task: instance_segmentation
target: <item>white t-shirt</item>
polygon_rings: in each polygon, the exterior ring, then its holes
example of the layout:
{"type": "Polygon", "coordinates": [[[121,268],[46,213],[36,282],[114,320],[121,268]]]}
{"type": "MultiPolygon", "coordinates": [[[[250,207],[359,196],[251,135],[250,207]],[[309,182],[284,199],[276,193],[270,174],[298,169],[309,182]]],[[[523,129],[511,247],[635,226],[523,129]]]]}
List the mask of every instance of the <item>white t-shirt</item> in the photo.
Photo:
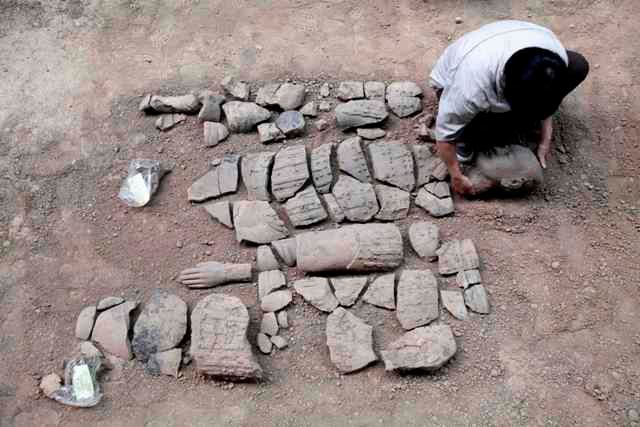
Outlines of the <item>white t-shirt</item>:
{"type": "Polygon", "coordinates": [[[437,141],[452,141],[459,137],[461,131],[478,113],[485,112],[500,113],[510,111],[510,107],[503,95],[503,72],[505,64],[513,54],[520,50],[531,47],[536,47],[556,52],[568,65],[568,57],[565,49],[553,32],[541,26],[523,21],[505,20],[486,25],[475,31],[466,34],[449,46],[438,60],[430,75],[432,86],[442,90],[435,130],[437,141]]]}

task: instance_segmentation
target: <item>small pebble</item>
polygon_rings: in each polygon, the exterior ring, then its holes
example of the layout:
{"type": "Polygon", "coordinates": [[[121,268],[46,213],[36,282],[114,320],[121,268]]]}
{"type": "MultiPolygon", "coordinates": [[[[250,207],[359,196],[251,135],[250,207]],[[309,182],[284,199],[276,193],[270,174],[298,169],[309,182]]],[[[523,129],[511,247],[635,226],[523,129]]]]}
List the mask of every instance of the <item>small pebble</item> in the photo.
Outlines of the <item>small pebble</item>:
{"type": "Polygon", "coordinates": [[[455,19],[455,23],[457,24],[461,24],[463,21],[462,17],[456,17],[455,19]]]}
{"type": "Polygon", "coordinates": [[[629,420],[635,422],[640,420],[640,415],[638,411],[634,409],[630,409],[628,412],[628,416],[629,420]]]}
{"type": "Polygon", "coordinates": [[[178,248],[182,248],[183,247],[183,243],[181,241],[177,241],[176,243],[176,247],[178,248]]]}
{"type": "Polygon", "coordinates": [[[553,263],[552,261],[551,267],[552,269],[557,270],[560,268],[560,263],[556,261],[554,261],[553,263]]]}

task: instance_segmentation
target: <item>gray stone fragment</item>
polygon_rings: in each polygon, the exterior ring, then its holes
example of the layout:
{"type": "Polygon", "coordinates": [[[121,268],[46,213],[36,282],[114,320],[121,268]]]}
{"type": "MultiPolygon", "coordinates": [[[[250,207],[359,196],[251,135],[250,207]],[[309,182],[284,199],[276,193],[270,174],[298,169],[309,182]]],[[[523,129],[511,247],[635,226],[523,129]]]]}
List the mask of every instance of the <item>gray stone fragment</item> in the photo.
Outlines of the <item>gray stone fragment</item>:
{"type": "Polygon", "coordinates": [[[286,339],[280,336],[276,335],[271,337],[271,341],[275,347],[279,350],[281,350],[287,347],[288,343],[286,339]]]}
{"type": "Polygon", "coordinates": [[[472,240],[470,239],[461,240],[453,240],[443,243],[437,252],[438,258],[439,273],[443,275],[450,275],[461,271],[478,269],[479,265],[479,258],[472,240]]]}
{"type": "Polygon", "coordinates": [[[318,131],[323,131],[329,128],[329,122],[323,119],[322,119],[315,121],[315,126],[318,131]]]}
{"type": "Polygon", "coordinates": [[[410,151],[404,143],[392,143],[384,141],[369,143],[368,149],[372,165],[374,178],[387,183],[407,191],[414,190],[415,182],[413,158],[410,151]]]}
{"type": "Polygon", "coordinates": [[[415,97],[395,96],[391,96],[387,95],[387,102],[390,108],[395,115],[401,118],[407,117],[420,111],[422,111],[422,102],[421,98],[415,97]]]}
{"type": "Polygon", "coordinates": [[[278,270],[281,266],[275,257],[271,248],[267,245],[260,245],[257,250],[257,259],[256,264],[258,272],[262,272],[274,270],[278,270]]]}
{"type": "Polygon", "coordinates": [[[439,317],[438,292],[438,285],[437,280],[431,271],[427,270],[404,270],[400,275],[398,283],[397,294],[396,313],[399,321],[403,328],[407,330],[426,325],[439,317]]]}
{"type": "Polygon", "coordinates": [[[262,378],[262,370],[255,357],[246,335],[249,322],[249,315],[247,309],[238,298],[218,293],[214,293],[205,297],[196,304],[191,316],[191,342],[190,353],[194,360],[197,371],[204,374],[236,381],[262,378]]]}
{"type": "Polygon", "coordinates": [[[233,98],[242,101],[248,100],[249,96],[249,89],[248,85],[244,82],[237,79],[231,76],[227,76],[221,81],[221,85],[225,92],[226,93],[233,98]]]}
{"type": "Polygon", "coordinates": [[[460,320],[464,320],[467,318],[468,314],[465,304],[464,298],[462,292],[458,291],[450,291],[444,290],[440,292],[441,299],[444,307],[451,315],[460,320]]]}
{"type": "Polygon", "coordinates": [[[389,116],[384,101],[378,100],[355,100],[338,105],[335,109],[336,120],[339,128],[346,129],[379,123],[383,121],[389,116]]]}
{"type": "Polygon", "coordinates": [[[362,138],[368,140],[373,140],[382,138],[386,135],[385,131],[379,128],[358,128],[357,131],[357,135],[362,138]]]}
{"type": "Polygon", "coordinates": [[[384,100],[386,90],[386,86],[384,82],[374,81],[367,81],[364,85],[364,89],[365,95],[367,99],[371,99],[384,100]]]}
{"type": "Polygon", "coordinates": [[[84,340],[88,340],[91,335],[94,325],[96,317],[96,306],[86,306],[80,313],[77,319],[75,331],[75,336],[79,339],[84,340]]]}
{"type": "Polygon", "coordinates": [[[341,306],[348,307],[352,306],[356,301],[359,296],[366,285],[368,280],[368,276],[357,276],[353,277],[341,277],[331,278],[331,282],[335,291],[335,295],[341,306]]]}
{"type": "Polygon", "coordinates": [[[275,94],[277,102],[277,106],[284,110],[294,110],[303,105],[306,93],[304,85],[289,83],[283,83],[278,89],[275,94]]]}
{"type": "Polygon", "coordinates": [[[226,194],[237,192],[238,182],[240,156],[235,154],[225,154],[222,159],[212,162],[213,168],[204,175],[196,180],[191,186],[188,191],[188,200],[199,202],[212,198],[216,198],[226,194]]]}
{"type": "Polygon", "coordinates": [[[326,193],[330,192],[334,177],[333,176],[332,159],[334,155],[334,150],[335,144],[330,143],[321,145],[312,150],[310,159],[310,163],[313,182],[318,192],[322,193],[326,193]]]}
{"type": "Polygon", "coordinates": [[[277,317],[278,324],[280,328],[284,329],[288,329],[289,326],[288,317],[286,310],[281,310],[283,311],[278,312],[277,317]]]}
{"type": "Polygon", "coordinates": [[[271,196],[269,189],[270,175],[275,153],[269,152],[248,153],[242,158],[241,169],[242,179],[247,189],[247,196],[249,200],[271,201],[271,196]]]}
{"type": "Polygon", "coordinates": [[[321,97],[325,98],[330,96],[330,87],[328,83],[324,83],[320,88],[319,93],[321,97]]]}
{"type": "Polygon", "coordinates": [[[284,207],[291,223],[295,227],[301,227],[317,223],[326,219],[328,216],[313,186],[309,185],[307,188],[299,192],[285,203],[284,207]]]}
{"type": "Polygon", "coordinates": [[[282,260],[287,266],[292,267],[296,265],[296,255],[297,251],[296,242],[296,238],[290,238],[288,239],[284,239],[272,242],[272,246],[276,253],[282,260]]]}
{"type": "Polygon", "coordinates": [[[422,258],[426,258],[432,260],[437,257],[437,250],[439,246],[439,228],[437,225],[427,221],[422,221],[420,222],[414,223],[409,227],[408,232],[410,243],[415,252],[422,258]]]}
{"type": "Polygon", "coordinates": [[[353,137],[341,142],[338,146],[337,153],[339,169],[362,182],[368,182],[371,178],[368,167],[367,162],[362,149],[360,137],[353,137]]]}
{"type": "Polygon", "coordinates": [[[473,311],[480,314],[490,314],[490,308],[488,295],[483,285],[477,284],[468,288],[464,290],[464,300],[466,305],[473,311]]]}
{"type": "Polygon", "coordinates": [[[259,88],[257,94],[256,99],[256,103],[261,106],[268,107],[276,106],[278,103],[278,99],[276,94],[281,85],[280,83],[271,83],[259,88]]]}
{"type": "Polygon", "coordinates": [[[182,352],[180,348],[176,348],[151,355],[145,366],[146,372],[152,375],[159,375],[161,374],[175,377],[176,378],[178,377],[178,373],[182,359],[182,352]]]}
{"type": "Polygon", "coordinates": [[[427,191],[439,198],[451,198],[451,192],[448,183],[441,181],[426,184],[424,187],[427,191]]]}
{"type": "Polygon", "coordinates": [[[321,112],[330,112],[332,109],[331,103],[327,101],[323,101],[319,103],[318,108],[321,112]]]}
{"type": "Polygon", "coordinates": [[[433,179],[433,173],[441,162],[438,156],[432,152],[430,147],[425,145],[412,144],[411,146],[415,163],[416,175],[416,186],[420,187],[427,183],[433,179]]]}
{"type": "Polygon", "coordinates": [[[217,95],[208,90],[204,90],[199,95],[199,99],[202,105],[198,115],[198,120],[202,122],[206,121],[213,122],[221,122],[221,106],[226,100],[223,96],[217,95]]]}
{"type": "Polygon", "coordinates": [[[368,183],[363,183],[347,175],[342,174],[332,189],[337,202],[342,209],[347,219],[354,222],[366,222],[372,219],[378,213],[379,208],[375,192],[373,186],[368,183]]]}
{"type": "Polygon", "coordinates": [[[259,273],[258,282],[258,293],[261,300],[264,297],[275,290],[282,288],[286,286],[286,279],[283,273],[279,270],[271,270],[259,273]]]}
{"type": "Polygon", "coordinates": [[[311,101],[303,106],[300,110],[301,113],[305,116],[312,117],[316,117],[318,114],[318,108],[317,104],[313,101],[311,101]]]}
{"type": "Polygon", "coordinates": [[[164,131],[170,130],[172,128],[176,125],[186,120],[186,115],[182,114],[178,114],[174,113],[175,114],[161,114],[156,120],[155,125],[159,130],[164,131]]]}
{"type": "Polygon", "coordinates": [[[257,338],[257,344],[260,351],[264,354],[270,354],[272,350],[272,343],[268,336],[266,334],[262,333],[258,333],[257,338]]]}
{"type": "Polygon", "coordinates": [[[187,95],[175,96],[161,96],[155,95],[145,97],[140,105],[140,110],[147,111],[154,111],[160,113],[185,113],[189,114],[197,112],[200,107],[200,102],[194,94],[185,94],[187,95]]]}
{"type": "Polygon", "coordinates": [[[338,301],[331,291],[328,279],[319,277],[309,277],[311,278],[299,279],[293,283],[294,289],[309,303],[318,309],[325,312],[332,312],[338,305],[338,301]]]}
{"type": "Polygon", "coordinates": [[[104,357],[103,353],[90,341],[83,341],[80,345],[79,349],[81,354],[86,357],[100,357],[100,358],[104,357]]]}
{"type": "Polygon", "coordinates": [[[278,141],[285,139],[285,136],[274,122],[270,122],[268,123],[262,123],[258,125],[257,130],[258,128],[259,138],[261,143],[265,144],[278,141]]]}
{"type": "Polygon", "coordinates": [[[354,99],[359,99],[364,98],[364,85],[362,81],[345,81],[341,82],[337,90],[337,96],[340,100],[347,101],[354,99]]]}
{"type": "Polygon", "coordinates": [[[125,302],[100,313],[97,318],[92,333],[91,340],[100,345],[105,351],[122,359],[127,360],[131,359],[131,349],[128,337],[130,322],[130,312],[137,308],[137,303],[133,302],[125,302]]]}
{"type": "Polygon", "coordinates": [[[432,217],[442,217],[453,213],[454,211],[453,199],[450,197],[441,199],[431,193],[423,186],[419,191],[414,203],[428,212],[432,217]]]}
{"type": "Polygon", "coordinates": [[[363,301],[376,306],[392,310],[396,308],[394,292],[395,292],[395,273],[388,274],[382,275],[372,281],[369,286],[363,297],[363,301]]]}
{"type": "Polygon", "coordinates": [[[326,329],[327,345],[329,349],[332,362],[340,372],[348,373],[360,370],[378,359],[373,350],[373,328],[348,311],[342,308],[336,308],[334,312],[329,315],[327,319],[326,329]]]}
{"type": "Polygon", "coordinates": [[[144,362],[153,354],[174,348],[181,342],[185,335],[187,328],[187,307],[185,302],[177,296],[160,289],[154,289],[150,299],[145,305],[134,326],[133,333],[132,347],[137,359],[144,362]]]}
{"type": "Polygon", "coordinates": [[[102,311],[118,305],[124,303],[124,298],[115,296],[111,296],[103,298],[98,302],[98,303],[96,307],[98,311],[102,311]]]}
{"type": "Polygon", "coordinates": [[[327,209],[327,211],[333,221],[337,223],[341,223],[345,220],[345,216],[343,211],[333,194],[329,193],[329,194],[322,195],[327,209]]]}
{"type": "Polygon", "coordinates": [[[390,221],[399,220],[407,217],[410,206],[410,193],[394,187],[379,184],[374,186],[375,192],[381,208],[374,218],[384,221],[390,221]]]}
{"type": "Polygon", "coordinates": [[[279,329],[276,316],[274,312],[268,312],[263,314],[260,328],[260,332],[265,334],[271,336],[277,335],[279,329]]]}
{"type": "Polygon", "coordinates": [[[263,312],[275,312],[282,309],[291,303],[292,299],[292,295],[291,291],[287,290],[278,290],[280,291],[275,291],[265,296],[261,301],[261,308],[263,312]]]}
{"type": "Polygon", "coordinates": [[[305,145],[298,145],[296,146],[290,146],[282,149],[276,154],[271,177],[271,187],[274,197],[281,202],[295,195],[305,184],[310,176],[305,145]]]}
{"type": "Polygon", "coordinates": [[[459,271],[456,276],[456,282],[459,287],[465,289],[473,285],[481,283],[481,276],[479,270],[475,269],[470,270],[459,271]]]}
{"type": "Polygon", "coordinates": [[[298,111],[293,110],[291,111],[285,111],[279,115],[276,121],[276,125],[285,136],[286,137],[293,137],[302,135],[304,132],[306,123],[302,114],[298,111]]]}
{"type": "Polygon", "coordinates": [[[62,379],[56,373],[52,373],[47,375],[42,378],[39,387],[44,395],[52,399],[62,387],[62,379]]]}
{"type": "Polygon", "coordinates": [[[438,157],[437,157],[435,161],[436,164],[432,173],[432,177],[436,180],[441,181],[445,180],[449,175],[449,172],[447,167],[443,160],[438,157]]]}
{"type": "Polygon", "coordinates": [[[203,124],[204,134],[204,138],[205,146],[212,147],[217,145],[228,137],[229,133],[226,127],[221,123],[206,121],[203,124]]]}
{"type": "Polygon", "coordinates": [[[389,84],[386,90],[386,97],[416,97],[422,95],[422,90],[415,82],[407,81],[396,81],[389,84]]]}
{"type": "Polygon", "coordinates": [[[234,218],[234,222],[236,230],[236,237],[238,242],[245,241],[258,244],[263,244],[287,237],[289,233],[284,223],[279,217],[273,208],[266,201],[238,201],[233,204],[234,218]]]}
{"type": "Polygon", "coordinates": [[[231,204],[225,200],[220,202],[210,202],[203,204],[203,207],[208,214],[222,224],[228,228],[233,229],[233,226],[231,214],[231,204]]]}
{"type": "Polygon", "coordinates": [[[236,133],[244,133],[251,132],[258,124],[270,119],[272,113],[254,103],[237,101],[232,101],[223,104],[222,108],[227,119],[228,126],[230,131],[236,133]]]}
{"type": "Polygon", "coordinates": [[[402,371],[419,370],[433,371],[439,368],[455,355],[457,347],[451,328],[445,324],[437,324],[428,326],[417,328],[406,333],[388,346],[386,350],[380,352],[387,371],[396,370],[402,371]]]}

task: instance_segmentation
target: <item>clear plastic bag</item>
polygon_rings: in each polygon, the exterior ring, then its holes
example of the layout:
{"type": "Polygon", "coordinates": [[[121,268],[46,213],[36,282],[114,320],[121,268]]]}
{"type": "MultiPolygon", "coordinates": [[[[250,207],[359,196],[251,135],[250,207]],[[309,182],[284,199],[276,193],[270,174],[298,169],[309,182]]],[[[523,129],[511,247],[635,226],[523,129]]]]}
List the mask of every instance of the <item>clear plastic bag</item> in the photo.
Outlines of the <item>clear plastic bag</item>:
{"type": "Polygon", "coordinates": [[[65,367],[65,385],[52,393],[51,398],[65,405],[77,407],[92,407],[99,403],[103,395],[101,388],[97,380],[97,373],[100,369],[101,365],[101,359],[98,355],[94,357],[81,357],[70,360],[65,367]]]}
{"type": "Polygon", "coordinates": [[[169,170],[163,169],[159,161],[146,159],[136,159],[131,161],[128,171],[128,175],[121,187],[119,193],[119,198],[131,207],[141,207],[146,205],[157,190],[161,179],[169,170]]]}

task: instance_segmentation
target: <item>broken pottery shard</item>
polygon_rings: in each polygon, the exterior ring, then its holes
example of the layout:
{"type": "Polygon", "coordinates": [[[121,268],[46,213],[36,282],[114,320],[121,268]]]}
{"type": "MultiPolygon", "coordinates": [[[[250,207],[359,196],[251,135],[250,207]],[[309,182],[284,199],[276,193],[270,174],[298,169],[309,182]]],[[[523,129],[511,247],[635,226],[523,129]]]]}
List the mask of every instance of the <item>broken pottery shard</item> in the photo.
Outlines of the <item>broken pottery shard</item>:
{"type": "Polygon", "coordinates": [[[395,292],[395,273],[389,273],[391,274],[382,275],[376,278],[369,286],[363,297],[363,301],[381,308],[391,309],[392,310],[396,308],[394,292],[395,292]]]}
{"type": "Polygon", "coordinates": [[[267,312],[275,312],[282,309],[291,303],[292,299],[292,295],[291,291],[287,290],[280,290],[267,294],[261,301],[261,307],[262,311],[267,312]]]}
{"type": "Polygon", "coordinates": [[[386,135],[385,131],[379,128],[358,128],[357,131],[357,135],[362,138],[368,140],[373,140],[382,138],[386,135]]]}
{"type": "Polygon", "coordinates": [[[318,107],[316,103],[312,101],[304,105],[299,111],[305,116],[312,117],[316,117],[318,114],[318,107]]]}
{"type": "Polygon", "coordinates": [[[260,332],[265,334],[271,336],[277,335],[279,327],[278,326],[277,319],[275,313],[271,312],[263,313],[263,315],[260,328],[260,332]]]}
{"type": "Polygon", "coordinates": [[[379,123],[383,121],[389,116],[384,101],[378,100],[354,100],[337,106],[335,109],[337,124],[339,128],[345,129],[379,123]]]}
{"type": "Polygon", "coordinates": [[[271,116],[270,112],[254,103],[237,101],[233,101],[229,102],[226,102],[222,107],[228,122],[229,130],[236,133],[242,133],[251,132],[257,124],[268,120],[271,116]]]}
{"type": "Polygon", "coordinates": [[[231,215],[231,204],[225,200],[221,202],[210,202],[203,205],[203,207],[210,216],[228,228],[233,229],[233,225],[231,215]]]}
{"type": "Polygon", "coordinates": [[[275,123],[282,133],[287,137],[293,137],[302,135],[304,132],[306,123],[302,114],[298,111],[292,110],[294,111],[285,111],[278,116],[275,123]]]}
{"type": "Polygon", "coordinates": [[[387,87],[386,92],[386,97],[416,97],[422,95],[422,90],[415,82],[407,81],[396,81],[398,82],[393,82],[387,87]]]}
{"type": "Polygon", "coordinates": [[[364,85],[364,89],[365,95],[367,99],[371,99],[384,100],[385,97],[386,87],[385,83],[377,81],[367,81],[364,85]]]}
{"type": "Polygon", "coordinates": [[[286,310],[281,310],[283,311],[278,312],[277,317],[278,323],[280,328],[286,329],[289,327],[288,316],[286,310]]]}
{"type": "Polygon", "coordinates": [[[438,285],[437,280],[431,271],[427,270],[404,270],[401,274],[398,282],[397,295],[396,311],[398,319],[403,328],[407,330],[426,325],[438,318],[439,314],[438,295],[438,285]]]}
{"type": "Polygon", "coordinates": [[[198,115],[199,121],[220,122],[221,120],[221,105],[226,101],[223,96],[215,94],[211,91],[205,90],[199,94],[199,99],[202,105],[198,115]]]}
{"type": "Polygon", "coordinates": [[[319,92],[321,97],[325,98],[330,96],[330,87],[328,83],[324,83],[320,88],[319,92]]]}
{"type": "Polygon", "coordinates": [[[374,189],[381,208],[374,218],[384,221],[392,221],[402,219],[407,217],[410,206],[410,193],[397,188],[384,185],[375,185],[374,189]]]}
{"type": "Polygon", "coordinates": [[[331,280],[335,293],[335,295],[341,306],[349,307],[353,305],[366,285],[368,280],[367,276],[361,276],[357,277],[348,277],[332,278],[331,280]]]}
{"type": "Polygon", "coordinates": [[[111,354],[126,360],[130,360],[132,355],[128,337],[130,322],[130,312],[137,308],[137,303],[128,301],[100,313],[97,318],[93,329],[91,340],[97,343],[106,351],[111,354]]]}
{"type": "Polygon", "coordinates": [[[130,162],[128,170],[128,176],[122,184],[119,192],[118,197],[129,206],[134,207],[141,207],[147,204],[158,188],[160,180],[168,171],[163,169],[159,161],[146,159],[135,159],[130,162]]]}
{"type": "Polygon", "coordinates": [[[396,370],[402,371],[415,370],[423,370],[430,371],[438,369],[455,355],[457,348],[451,328],[445,324],[436,324],[428,326],[417,328],[406,333],[401,337],[390,344],[388,348],[380,352],[387,371],[396,370]]]}
{"type": "Polygon", "coordinates": [[[84,341],[80,344],[79,349],[80,353],[84,356],[89,357],[104,357],[103,353],[90,341],[84,341]]]}
{"type": "Polygon", "coordinates": [[[215,122],[206,121],[203,123],[204,135],[204,141],[206,147],[212,147],[217,145],[228,137],[229,133],[227,129],[223,124],[215,122]]]}
{"type": "Polygon", "coordinates": [[[451,197],[451,192],[448,183],[441,181],[439,182],[433,182],[425,185],[424,188],[430,193],[441,199],[451,197]]]}
{"type": "Polygon", "coordinates": [[[407,117],[420,111],[422,111],[422,100],[417,97],[391,96],[387,96],[387,102],[392,112],[397,116],[401,118],[407,117]]]}
{"type": "Polygon", "coordinates": [[[259,349],[261,353],[266,354],[270,354],[272,350],[272,343],[268,336],[266,334],[262,333],[258,333],[257,338],[257,344],[259,349]]]}
{"type": "Polygon", "coordinates": [[[263,123],[258,125],[258,130],[260,142],[264,144],[281,140],[285,139],[285,135],[281,132],[276,123],[273,123],[263,123]]]}
{"type": "Polygon", "coordinates": [[[309,303],[321,311],[330,312],[334,310],[338,305],[338,301],[333,294],[329,285],[329,281],[325,278],[316,277],[314,278],[308,278],[295,281],[293,285],[295,290],[299,294],[309,303]]]}
{"type": "Polygon", "coordinates": [[[247,263],[245,264],[225,264],[213,261],[209,261],[199,263],[194,267],[182,271],[176,280],[192,289],[198,289],[214,287],[228,283],[237,282],[243,282],[251,280],[252,274],[252,265],[247,263]]]}
{"type": "Polygon", "coordinates": [[[319,110],[323,112],[327,112],[331,111],[332,108],[330,103],[327,101],[323,101],[319,103],[318,108],[319,110]]]}
{"type": "Polygon", "coordinates": [[[91,335],[93,329],[96,316],[96,306],[88,306],[83,309],[80,313],[77,319],[75,331],[75,336],[79,339],[84,340],[88,340],[91,335]]]}
{"type": "Polygon", "coordinates": [[[97,307],[97,311],[103,311],[116,306],[125,302],[124,298],[115,296],[110,296],[108,297],[102,298],[97,304],[96,309],[97,307]]]}
{"type": "Polygon", "coordinates": [[[488,295],[484,286],[480,284],[478,284],[468,288],[464,290],[464,300],[466,305],[473,311],[480,314],[490,314],[490,308],[488,295]]]}
{"type": "Polygon", "coordinates": [[[328,316],[326,326],[327,345],[329,348],[331,360],[340,372],[344,373],[348,373],[360,370],[378,359],[373,350],[373,328],[357,317],[348,311],[342,308],[337,308],[333,313],[328,316]]]}
{"type": "Polygon", "coordinates": [[[271,187],[274,197],[281,202],[295,195],[297,191],[301,189],[310,177],[307,159],[305,145],[289,146],[282,149],[276,154],[271,177],[271,187]]]}
{"type": "Polygon", "coordinates": [[[422,258],[426,258],[430,260],[438,256],[436,252],[439,246],[439,229],[437,225],[426,221],[414,223],[409,227],[408,234],[411,245],[415,252],[422,258]]]}
{"type": "Polygon", "coordinates": [[[335,144],[330,143],[328,144],[324,144],[312,150],[310,160],[311,170],[313,182],[318,192],[323,193],[327,193],[331,191],[331,186],[333,182],[333,178],[332,158],[334,154],[334,150],[335,144]]]}
{"type": "Polygon", "coordinates": [[[190,187],[188,191],[188,197],[189,201],[200,202],[212,198],[216,198],[226,194],[237,192],[238,182],[240,156],[235,154],[225,154],[221,160],[218,160],[218,164],[215,166],[204,175],[197,179],[190,187]]]}
{"type": "Polygon", "coordinates": [[[152,375],[159,375],[161,374],[175,377],[176,378],[178,377],[178,373],[182,359],[182,350],[178,348],[171,349],[150,355],[145,367],[146,372],[152,375]]]}
{"type": "Polygon", "coordinates": [[[284,223],[279,217],[273,208],[266,201],[240,201],[233,204],[234,218],[234,222],[236,230],[236,237],[238,242],[245,241],[258,244],[263,244],[287,237],[289,233],[284,223]]]}
{"type": "Polygon", "coordinates": [[[432,173],[432,178],[436,180],[441,181],[445,180],[448,177],[449,173],[448,168],[444,161],[439,157],[435,157],[437,158],[435,160],[434,159],[435,165],[434,169],[432,173]]]}
{"type": "Polygon", "coordinates": [[[186,119],[186,115],[182,114],[174,113],[167,114],[161,114],[156,120],[155,124],[156,128],[162,131],[166,131],[171,129],[178,124],[184,122],[186,119]]]}
{"type": "Polygon", "coordinates": [[[282,110],[294,110],[300,107],[304,102],[306,92],[304,85],[288,83],[284,83],[279,87],[275,93],[276,103],[282,110]]]}
{"type": "Polygon", "coordinates": [[[429,146],[414,144],[411,147],[415,163],[416,173],[416,186],[420,187],[432,180],[432,176],[434,171],[438,165],[439,158],[436,154],[432,153],[431,149],[429,146]]]}
{"type": "Polygon", "coordinates": [[[256,360],[246,336],[249,320],[249,315],[247,309],[238,298],[221,294],[211,294],[200,301],[195,307],[191,316],[191,322],[192,328],[190,353],[194,360],[198,371],[205,374],[230,380],[237,380],[258,379],[262,377],[262,369],[256,360]]]}
{"type": "Polygon", "coordinates": [[[185,335],[187,327],[187,305],[182,299],[163,290],[155,289],[152,294],[150,299],[143,309],[134,326],[133,332],[132,348],[136,358],[144,362],[154,353],[162,352],[174,348],[181,342],[185,335]]]}
{"type": "Polygon", "coordinates": [[[81,357],[70,360],[66,363],[65,370],[65,386],[55,388],[55,381],[59,381],[60,377],[55,378],[50,376],[50,387],[47,396],[52,399],[69,406],[78,407],[91,407],[97,405],[103,396],[101,388],[96,378],[101,366],[101,357],[81,357]]]}
{"type": "Polygon", "coordinates": [[[464,298],[462,292],[458,291],[451,291],[443,290],[440,294],[442,302],[444,307],[451,315],[460,320],[464,320],[467,318],[468,314],[465,304],[464,298]]]}
{"type": "Polygon", "coordinates": [[[287,201],[284,206],[290,221],[294,227],[301,227],[313,224],[325,220],[328,216],[313,186],[311,185],[287,201]]]}
{"type": "Polygon", "coordinates": [[[275,153],[269,152],[260,152],[245,155],[242,159],[241,168],[242,179],[247,189],[249,200],[271,201],[271,197],[269,190],[269,182],[271,170],[275,153]]]}
{"type": "Polygon", "coordinates": [[[270,271],[265,271],[260,273],[258,279],[258,292],[260,299],[267,295],[275,290],[279,289],[286,286],[286,279],[283,273],[279,270],[272,270],[270,271]]]}
{"type": "Polygon", "coordinates": [[[369,144],[368,149],[372,164],[374,177],[379,180],[387,183],[407,191],[412,191],[415,185],[414,166],[412,154],[404,143],[392,143],[382,141],[369,144]]]}
{"type": "Polygon", "coordinates": [[[428,212],[432,217],[442,217],[453,213],[454,211],[453,199],[450,197],[441,199],[429,192],[423,186],[419,191],[414,203],[428,212]]]}
{"type": "Polygon", "coordinates": [[[233,98],[243,101],[246,101],[249,97],[249,88],[247,84],[231,76],[227,76],[222,80],[221,85],[225,92],[226,93],[233,98]]]}
{"type": "Polygon", "coordinates": [[[279,350],[281,350],[287,347],[288,343],[286,339],[280,336],[276,335],[271,337],[271,341],[275,347],[279,350]]]}
{"type": "Polygon", "coordinates": [[[437,252],[438,260],[439,273],[443,275],[450,275],[461,271],[478,269],[479,265],[479,259],[474,245],[471,239],[463,240],[452,240],[444,243],[437,252]]]}
{"type": "Polygon", "coordinates": [[[347,219],[354,222],[366,222],[372,219],[379,211],[379,207],[374,188],[371,184],[361,182],[344,174],[340,176],[333,189],[333,194],[347,219]]]}
{"type": "Polygon", "coordinates": [[[272,242],[272,246],[276,253],[282,260],[287,266],[292,267],[296,265],[297,251],[296,242],[296,238],[291,238],[287,239],[284,239],[272,242]]]}
{"type": "Polygon", "coordinates": [[[280,83],[270,83],[258,89],[256,97],[256,103],[261,106],[267,107],[271,107],[277,105],[278,100],[277,99],[276,94],[281,85],[280,83]]]}
{"type": "Polygon", "coordinates": [[[257,270],[260,272],[275,270],[279,270],[280,266],[271,249],[268,245],[263,245],[258,247],[257,251],[256,262],[257,270]]]}
{"type": "Polygon", "coordinates": [[[186,94],[188,95],[176,96],[162,96],[154,95],[145,97],[140,105],[140,110],[148,111],[154,111],[160,113],[196,113],[200,107],[200,102],[196,96],[192,94],[186,94]]]}
{"type": "Polygon", "coordinates": [[[339,169],[362,182],[368,182],[371,177],[365,157],[362,149],[360,137],[353,137],[341,142],[338,147],[337,153],[339,169]]]}
{"type": "Polygon", "coordinates": [[[456,282],[459,287],[465,289],[473,285],[481,283],[481,276],[479,270],[474,269],[472,270],[467,270],[458,272],[456,276],[456,282]]]}
{"type": "Polygon", "coordinates": [[[345,81],[341,82],[337,90],[337,96],[340,100],[347,101],[354,99],[364,98],[364,85],[362,81],[345,81]]]}
{"type": "Polygon", "coordinates": [[[301,271],[310,272],[335,271],[381,271],[388,270],[398,267],[403,259],[403,246],[401,234],[397,226],[393,224],[359,224],[342,227],[337,229],[303,233],[296,236],[297,248],[297,266],[301,271]]]}
{"type": "Polygon", "coordinates": [[[345,217],[344,213],[342,209],[333,195],[333,194],[329,193],[329,194],[322,195],[328,212],[332,220],[336,222],[336,223],[340,223],[344,221],[345,217]]]}

